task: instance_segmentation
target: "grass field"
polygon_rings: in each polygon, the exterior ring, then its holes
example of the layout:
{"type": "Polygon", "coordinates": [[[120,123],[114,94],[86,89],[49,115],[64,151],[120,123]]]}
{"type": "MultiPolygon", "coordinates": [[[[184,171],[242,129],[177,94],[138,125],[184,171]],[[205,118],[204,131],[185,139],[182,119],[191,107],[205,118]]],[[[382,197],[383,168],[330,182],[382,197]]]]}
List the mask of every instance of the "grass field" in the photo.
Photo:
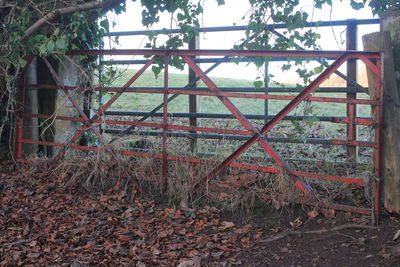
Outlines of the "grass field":
{"type": "MultiPolygon", "coordinates": [[[[111,106],[110,110],[124,110],[149,111],[162,102],[163,95],[157,94],[130,93],[125,93],[111,106]]],[[[331,116],[335,115],[342,116],[346,116],[346,105],[337,103],[324,103],[312,102],[312,114],[322,116],[331,116]]],[[[249,114],[264,114],[264,100],[260,99],[248,99],[230,98],[237,106],[242,113],[249,114]]],[[[199,112],[210,113],[230,113],[217,97],[201,96],[199,99],[199,112]]],[[[162,72],[157,80],[151,71],[147,71],[131,86],[136,87],[159,87],[163,86],[163,76],[162,72]]],[[[253,87],[253,81],[249,80],[211,77],[215,84],[221,87],[253,87]]],[[[188,95],[181,95],[168,104],[168,112],[188,112],[188,95]]],[[[188,76],[184,74],[169,73],[169,85],[172,87],[182,87],[186,85],[188,81],[188,76]]],[[[137,70],[131,69],[127,69],[119,75],[112,85],[115,86],[122,86],[132,77],[137,70]]],[[[280,111],[282,107],[288,103],[288,101],[278,100],[269,100],[269,114],[275,114],[280,111]]],[[[370,109],[366,106],[358,105],[358,116],[370,116],[370,109]]],[[[341,93],[328,94],[319,93],[318,96],[331,97],[345,97],[345,94],[341,93]]],[[[301,104],[299,108],[296,109],[291,113],[302,114],[301,104]]],[[[205,87],[202,83],[198,86],[205,87]]]]}
{"type": "MultiPolygon", "coordinates": [[[[287,121],[282,122],[275,126],[269,133],[270,137],[291,138],[313,138],[346,139],[346,125],[326,122],[316,123],[312,120],[293,124],[287,121]]],[[[329,146],[308,144],[305,147],[303,143],[297,144],[273,143],[274,148],[285,158],[302,158],[314,160],[323,159],[329,161],[346,161],[346,146],[329,146]]],[[[162,94],[125,93],[110,107],[110,110],[143,111],[149,111],[164,101],[162,94]]],[[[211,140],[200,138],[197,152],[206,153],[215,153],[223,158],[232,153],[243,141],[223,140],[211,140]]],[[[311,106],[311,115],[322,116],[346,116],[346,104],[333,103],[313,102],[311,106]]],[[[264,100],[236,98],[229,98],[243,114],[264,114],[264,100]]],[[[199,113],[230,113],[217,97],[204,96],[199,98],[199,113]]],[[[221,119],[198,119],[198,126],[205,127],[239,130],[244,129],[237,120],[221,119]]],[[[141,75],[139,79],[133,83],[131,87],[163,87],[163,74],[157,80],[150,70],[141,75]]],[[[181,156],[189,152],[189,138],[168,138],[169,153],[181,156]]],[[[210,76],[217,86],[224,87],[253,87],[253,80],[223,78],[210,76]]],[[[168,112],[188,112],[188,95],[181,95],[168,104],[168,112]]],[[[169,87],[182,87],[186,85],[188,76],[184,74],[169,73],[169,87]]],[[[113,86],[123,86],[138,70],[127,69],[113,82],[113,86]]],[[[273,115],[280,111],[289,101],[269,100],[269,114],[273,115]]],[[[250,157],[257,156],[264,157],[266,152],[258,146],[253,146],[243,154],[250,157]]],[[[369,127],[358,126],[358,140],[370,140],[371,134],[369,127]]],[[[359,162],[368,163],[371,157],[371,148],[361,148],[359,162]]],[[[370,108],[364,105],[358,105],[358,116],[370,117],[370,108]]],[[[153,145],[154,150],[161,150],[160,136],[157,137],[147,137],[153,145]]],[[[317,96],[345,98],[345,93],[316,93],[317,96]]],[[[304,115],[304,109],[306,105],[302,104],[292,111],[291,115],[304,115]]],[[[170,122],[175,125],[180,124],[189,125],[188,119],[174,118],[170,122]]],[[[150,118],[146,121],[161,123],[162,118],[150,118]]],[[[265,123],[260,120],[252,120],[258,128],[265,123]]],[[[141,117],[123,118],[123,120],[136,120],[141,117]]],[[[138,130],[156,130],[137,127],[138,130]]],[[[359,97],[369,97],[360,93],[359,97]]],[[[329,84],[330,87],[337,84],[329,84]]],[[[199,86],[205,88],[204,84],[199,86]]],[[[161,108],[158,112],[162,112],[161,108]]]]}

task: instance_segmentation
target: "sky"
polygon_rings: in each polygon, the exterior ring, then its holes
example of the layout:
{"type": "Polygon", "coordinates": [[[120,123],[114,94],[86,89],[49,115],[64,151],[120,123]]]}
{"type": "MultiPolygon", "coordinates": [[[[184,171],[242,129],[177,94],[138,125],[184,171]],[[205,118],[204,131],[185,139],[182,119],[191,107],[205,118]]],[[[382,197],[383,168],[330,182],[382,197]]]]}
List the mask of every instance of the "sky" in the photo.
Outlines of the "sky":
{"type": "MultiPolygon", "coordinates": [[[[218,6],[216,0],[203,0],[204,13],[201,19],[201,26],[206,27],[240,25],[245,25],[247,21],[241,21],[242,18],[250,8],[248,0],[225,0],[225,5],[218,6]]],[[[333,8],[326,6],[322,9],[312,9],[313,0],[300,0],[299,8],[310,14],[310,21],[324,21],[354,19],[364,19],[373,18],[371,11],[367,8],[358,11],[351,9],[349,4],[350,0],[333,0],[333,8]]],[[[122,31],[147,30],[141,23],[141,9],[140,1],[127,1],[127,12],[119,15],[110,14],[110,18],[114,20],[117,24],[110,31],[122,31]]],[[[230,49],[244,36],[244,32],[238,31],[232,32],[200,33],[200,49],[230,49]]],[[[345,50],[345,27],[323,27],[315,29],[322,37],[318,44],[325,50],[345,50]]],[[[241,64],[237,66],[231,62],[223,66],[216,69],[212,72],[213,76],[242,78],[251,80],[256,78],[260,74],[255,68],[246,64],[241,64]]],[[[106,43],[111,44],[112,48],[135,49],[143,48],[147,40],[144,36],[119,37],[120,46],[116,46],[106,39],[106,43]]],[[[359,26],[359,33],[358,50],[362,50],[361,36],[365,34],[379,30],[379,25],[365,25],[359,26]]],[[[162,18],[160,22],[151,29],[170,28],[170,16],[166,13],[162,18]]],[[[207,64],[201,64],[203,70],[210,66],[207,64]]],[[[271,68],[278,70],[280,64],[274,63],[276,66],[271,68]]],[[[281,72],[277,71],[276,76],[283,75],[281,72]]],[[[133,66],[134,69],[140,66],[133,66]]]]}

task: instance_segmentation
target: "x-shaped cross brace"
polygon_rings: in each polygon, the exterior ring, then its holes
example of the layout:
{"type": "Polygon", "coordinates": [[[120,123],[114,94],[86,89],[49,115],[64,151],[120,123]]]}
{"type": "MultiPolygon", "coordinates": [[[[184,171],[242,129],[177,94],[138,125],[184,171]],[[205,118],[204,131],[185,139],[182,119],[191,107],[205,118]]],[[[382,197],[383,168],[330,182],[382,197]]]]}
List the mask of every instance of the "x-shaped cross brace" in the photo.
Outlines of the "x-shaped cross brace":
{"type": "MultiPolygon", "coordinates": [[[[82,129],[78,130],[75,134],[65,145],[59,152],[56,156],[54,160],[60,159],[65,152],[69,145],[78,140],[78,139],[87,129],[91,129],[105,147],[106,149],[118,163],[121,166],[119,158],[110,147],[108,142],[104,139],[100,132],[93,126],[93,122],[99,118],[122,94],[125,90],[127,88],[156,60],[156,57],[154,56],[121,88],[117,92],[117,94],[112,97],[93,117],[89,119],[77,102],[75,100],[71,94],[66,88],[64,84],[54,69],[45,57],[43,60],[48,68],[53,78],[57,84],[59,88],[61,88],[79,113],[81,117],[85,123],[82,129]]],[[[135,187],[142,193],[142,188],[140,184],[137,180],[134,180],[135,187]]]]}
{"type": "Polygon", "coordinates": [[[72,103],[83,119],[84,119],[85,123],[81,129],[77,131],[74,135],[64,146],[59,152],[54,159],[60,159],[70,144],[77,141],[80,136],[88,129],[91,129],[99,139],[106,147],[106,148],[117,160],[117,157],[111,148],[107,147],[108,143],[102,136],[99,132],[93,125],[93,121],[97,120],[122,94],[151,64],[153,64],[156,59],[156,55],[148,61],[146,63],[127,83],[117,91],[117,93],[103,106],[89,119],[80,106],[76,102],[73,98],[69,91],[67,90],[59,77],[47,60],[48,59],[43,59],[45,63],[49,69],[54,79],[59,87],[64,91],[68,98],[72,103]]]}
{"type": "Polygon", "coordinates": [[[221,101],[232,113],[244,127],[247,130],[253,133],[253,136],[243,144],[234,152],[213,170],[205,179],[208,181],[220,173],[223,168],[227,166],[240,156],[245,151],[257,141],[281,168],[285,171],[288,176],[295,182],[296,186],[308,196],[315,198],[315,197],[308,185],[298,177],[294,175],[289,165],[265,139],[264,136],[268,132],[291,111],[301,102],[309,96],[322,82],[339,68],[350,56],[348,53],[344,53],[312,82],[277,114],[274,118],[264,125],[260,131],[250,123],[228,98],[222,95],[222,92],[196,64],[190,57],[184,56],[183,59],[208,87],[212,91],[216,92],[216,94],[221,101]]]}

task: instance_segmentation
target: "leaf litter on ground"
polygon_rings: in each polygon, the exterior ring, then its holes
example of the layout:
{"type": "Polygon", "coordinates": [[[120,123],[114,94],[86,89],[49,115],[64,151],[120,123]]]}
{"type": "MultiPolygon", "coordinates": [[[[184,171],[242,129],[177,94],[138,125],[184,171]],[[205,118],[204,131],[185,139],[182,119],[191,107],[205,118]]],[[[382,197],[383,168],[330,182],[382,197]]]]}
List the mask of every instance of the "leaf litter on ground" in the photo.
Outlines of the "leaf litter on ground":
{"type": "Polygon", "coordinates": [[[212,207],[191,211],[188,217],[188,212],[179,208],[158,208],[153,201],[144,200],[137,196],[132,203],[126,200],[127,193],[114,188],[103,194],[83,192],[82,190],[65,188],[61,177],[52,177],[50,173],[40,172],[31,173],[26,170],[18,172],[10,172],[2,176],[0,196],[1,200],[0,229],[0,265],[27,265],[31,264],[81,266],[93,264],[131,266],[206,266],[236,265],[240,263],[240,254],[252,247],[254,238],[249,230],[251,224],[238,229],[234,223],[220,220],[212,207]]]}

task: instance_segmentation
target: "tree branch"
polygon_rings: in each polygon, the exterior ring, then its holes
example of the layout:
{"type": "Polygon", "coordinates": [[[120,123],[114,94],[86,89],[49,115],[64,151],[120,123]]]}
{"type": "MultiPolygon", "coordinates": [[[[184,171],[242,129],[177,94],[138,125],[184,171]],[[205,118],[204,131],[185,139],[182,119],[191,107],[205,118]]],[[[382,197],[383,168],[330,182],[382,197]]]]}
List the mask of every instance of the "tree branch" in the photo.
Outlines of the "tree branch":
{"type": "Polygon", "coordinates": [[[328,229],[313,230],[307,231],[291,230],[285,231],[281,233],[271,237],[267,239],[261,240],[258,242],[264,243],[268,243],[282,239],[288,236],[294,235],[313,234],[323,234],[328,232],[332,232],[347,229],[352,229],[350,228],[357,229],[378,229],[378,227],[368,225],[350,224],[343,224],[345,225],[338,226],[328,229]]]}
{"type": "Polygon", "coordinates": [[[65,15],[81,11],[84,11],[93,9],[104,8],[109,9],[113,6],[124,2],[127,0],[111,0],[102,2],[95,1],[75,6],[67,7],[56,9],[45,15],[45,16],[38,20],[27,29],[24,34],[21,38],[22,41],[27,38],[36,32],[42,25],[60,15],[65,15]]]}

